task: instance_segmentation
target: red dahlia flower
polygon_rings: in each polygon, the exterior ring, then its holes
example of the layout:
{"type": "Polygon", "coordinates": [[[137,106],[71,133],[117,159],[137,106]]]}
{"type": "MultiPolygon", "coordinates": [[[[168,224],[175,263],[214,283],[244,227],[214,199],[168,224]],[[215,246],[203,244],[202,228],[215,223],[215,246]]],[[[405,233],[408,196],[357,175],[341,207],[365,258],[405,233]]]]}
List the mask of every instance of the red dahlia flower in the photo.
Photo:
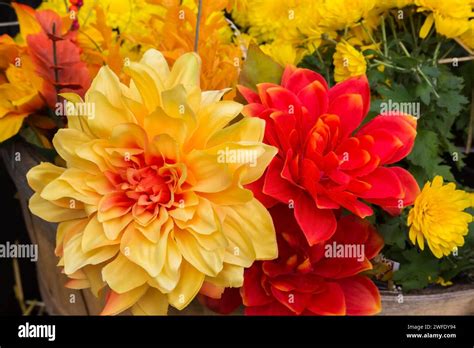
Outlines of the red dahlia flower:
{"type": "Polygon", "coordinates": [[[369,278],[359,274],[373,267],[369,260],[377,255],[383,246],[383,239],[368,222],[353,215],[345,216],[339,219],[336,232],[329,241],[312,246],[307,244],[292,214],[288,214],[288,208],[281,203],[270,209],[278,236],[279,257],[275,260],[254,263],[252,267],[245,270],[243,286],[241,290],[246,315],[368,315],[377,314],[381,309],[381,300],[378,290],[369,278]],[[363,251],[361,259],[354,254],[338,253],[348,246],[353,252],[356,248],[363,251]]]}
{"type": "Polygon", "coordinates": [[[369,109],[370,99],[369,86],[366,77],[352,78],[329,88],[322,76],[310,70],[288,66],[285,70],[280,85],[265,83],[257,85],[258,93],[240,85],[239,90],[249,103],[244,109],[243,115],[262,118],[266,121],[265,142],[279,148],[278,154],[273,160],[261,180],[252,186],[255,195],[268,207],[277,202],[294,204],[294,214],[310,245],[326,240],[332,236],[336,229],[336,220],[333,210],[343,207],[362,218],[373,214],[372,208],[358,199],[378,205],[391,213],[399,212],[402,207],[412,204],[419,191],[419,187],[410,173],[399,167],[387,167],[408,155],[413,146],[416,133],[416,119],[408,115],[380,115],[358,129],[369,109]]]}

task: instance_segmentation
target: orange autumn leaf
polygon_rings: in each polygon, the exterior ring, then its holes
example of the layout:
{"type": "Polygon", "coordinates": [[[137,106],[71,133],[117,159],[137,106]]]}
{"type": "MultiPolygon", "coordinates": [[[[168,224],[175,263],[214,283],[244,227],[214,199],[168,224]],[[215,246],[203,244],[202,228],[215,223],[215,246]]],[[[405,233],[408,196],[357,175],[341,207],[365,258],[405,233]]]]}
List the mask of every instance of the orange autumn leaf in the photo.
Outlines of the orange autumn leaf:
{"type": "Polygon", "coordinates": [[[74,92],[82,96],[90,85],[91,79],[85,63],[80,60],[80,49],[74,42],[75,36],[75,32],[67,32],[66,35],[61,34],[64,29],[62,20],[55,12],[48,10],[43,11],[38,11],[35,15],[43,31],[36,34],[30,34],[26,38],[30,55],[35,68],[36,73],[43,79],[43,87],[41,93],[45,98],[49,107],[53,108],[57,100],[57,93],[74,92]]]}
{"type": "Polygon", "coordinates": [[[18,20],[20,28],[20,34],[24,41],[27,36],[41,32],[41,27],[35,15],[35,10],[29,6],[17,3],[11,3],[16,13],[18,20]]]}

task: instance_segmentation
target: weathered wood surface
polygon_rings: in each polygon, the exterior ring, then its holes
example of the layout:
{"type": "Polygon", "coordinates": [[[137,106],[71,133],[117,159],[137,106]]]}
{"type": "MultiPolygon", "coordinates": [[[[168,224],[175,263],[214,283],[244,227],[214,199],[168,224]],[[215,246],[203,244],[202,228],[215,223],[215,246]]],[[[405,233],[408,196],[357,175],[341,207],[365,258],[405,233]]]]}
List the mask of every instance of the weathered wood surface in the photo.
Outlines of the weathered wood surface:
{"type": "MultiPolygon", "coordinates": [[[[16,143],[0,148],[2,157],[12,178],[16,185],[25,221],[32,243],[38,244],[39,254],[37,265],[37,270],[40,292],[49,314],[56,315],[95,315],[99,314],[103,305],[103,299],[97,299],[87,290],[73,290],[65,288],[66,277],[56,265],[58,260],[54,253],[55,246],[56,224],[49,223],[31,214],[28,208],[28,201],[33,193],[26,181],[26,174],[30,168],[41,162],[42,158],[36,153],[32,147],[22,143],[16,143]],[[21,161],[15,161],[15,153],[20,153],[21,161]],[[76,302],[71,303],[72,294],[76,302]]],[[[471,288],[456,290],[456,286],[437,294],[415,295],[404,295],[403,303],[399,303],[397,294],[386,292],[382,292],[382,304],[383,310],[381,315],[474,315],[474,284],[471,288]]],[[[188,308],[182,311],[170,310],[170,315],[210,315],[214,313],[201,306],[196,299],[188,308]]],[[[243,312],[238,311],[237,315],[243,312]]]]}

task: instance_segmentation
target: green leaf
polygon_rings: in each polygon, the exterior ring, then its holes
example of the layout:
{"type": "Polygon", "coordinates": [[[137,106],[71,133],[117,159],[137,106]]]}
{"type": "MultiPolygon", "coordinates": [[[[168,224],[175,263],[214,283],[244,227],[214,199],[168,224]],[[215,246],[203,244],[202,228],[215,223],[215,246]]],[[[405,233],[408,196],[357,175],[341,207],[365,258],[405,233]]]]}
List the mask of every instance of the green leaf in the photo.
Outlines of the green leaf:
{"type": "Polygon", "coordinates": [[[435,66],[431,66],[423,65],[421,68],[422,72],[429,77],[431,77],[436,78],[440,76],[440,72],[439,69],[435,66]]]}
{"type": "Polygon", "coordinates": [[[405,249],[406,245],[406,226],[402,226],[403,222],[400,217],[395,217],[391,219],[391,220],[384,224],[379,225],[377,229],[381,233],[384,238],[385,245],[394,245],[401,249],[405,249]]]}
{"type": "Polygon", "coordinates": [[[417,134],[414,147],[412,151],[408,157],[408,160],[414,164],[421,167],[428,173],[433,173],[434,169],[437,167],[441,160],[439,156],[439,141],[438,136],[434,131],[420,129],[417,134]]]}
{"type": "Polygon", "coordinates": [[[424,82],[417,85],[415,91],[416,94],[426,106],[430,104],[430,97],[432,89],[431,88],[426,82],[424,82]]]}
{"type": "Polygon", "coordinates": [[[240,75],[239,84],[252,89],[256,91],[256,85],[260,83],[267,82],[278,84],[280,83],[283,72],[283,67],[277,63],[268,56],[263,53],[257,45],[252,44],[249,48],[247,54],[247,58],[243,65],[243,69],[240,75]]]}
{"type": "Polygon", "coordinates": [[[450,91],[442,92],[440,93],[440,97],[437,101],[437,106],[444,108],[446,108],[448,113],[454,115],[458,115],[460,112],[468,102],[468,99],[464,96],[460,94],[460,91],[448,90],[450,91]]]}
{"type": "Polygon", "coordinates": [[[377,92],[386,99],[391,99],[393,103],[394,102],[409,102],[413,101],[413,96],[406,88],[406,87],[400,84],[395,83],[391,86],[393,87],[387,87],[389,86],[382,85],[377,88],[377,92]]]}
{"type": "Polygon", "coordinates": [[[400,284],[405,291],[424,288],[430,283],[430,278],[432,282],[437,279],[439,275],[440,269],[439,261],[429,250],[419,251],[415,248],[402,252],[402,255],[406,262],[401,262],[400,269],[394,273],[393,280],[398,284],[400,284]]]}

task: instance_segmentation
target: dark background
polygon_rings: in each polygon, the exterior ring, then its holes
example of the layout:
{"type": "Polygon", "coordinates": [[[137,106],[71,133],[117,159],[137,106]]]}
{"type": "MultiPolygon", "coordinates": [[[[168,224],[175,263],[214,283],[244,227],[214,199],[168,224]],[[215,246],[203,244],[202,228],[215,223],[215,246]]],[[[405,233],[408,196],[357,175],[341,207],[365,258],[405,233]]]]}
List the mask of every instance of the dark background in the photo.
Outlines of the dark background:
{"type": "MultiPolygon", "coordinates": [[[[5,244],[7,240],[12,243],[16,241],[21,244],[27,244],[31,243],[28,237],[24,223],[19,202],[15,197],[16,193],[16,188],[9,176],[2,159],[0,157],[0,244],[5,244]]],[[[0,259],[0,315],[21,315],[20,306],[14,294],[14,283],[13,264],[12,259],[0,259]]],[[[22,259],[18,259],[23,289],[24,298],[28,300],[41,300],[37,284],[35,264],[28,259],[22,259]]],[[[16,16],[13,10],[9,5],[10,1],[6,1],[0,0],[0,23],[16,21],[16,16]]],[[[0,35],[5,34],[13,36],[18,32],[18,26],[10,26],[8,27],[0,27],[0,35]]],[[[41,3],[41,0],[34,1],[16,1],[36,7],[41,3]]]]}

